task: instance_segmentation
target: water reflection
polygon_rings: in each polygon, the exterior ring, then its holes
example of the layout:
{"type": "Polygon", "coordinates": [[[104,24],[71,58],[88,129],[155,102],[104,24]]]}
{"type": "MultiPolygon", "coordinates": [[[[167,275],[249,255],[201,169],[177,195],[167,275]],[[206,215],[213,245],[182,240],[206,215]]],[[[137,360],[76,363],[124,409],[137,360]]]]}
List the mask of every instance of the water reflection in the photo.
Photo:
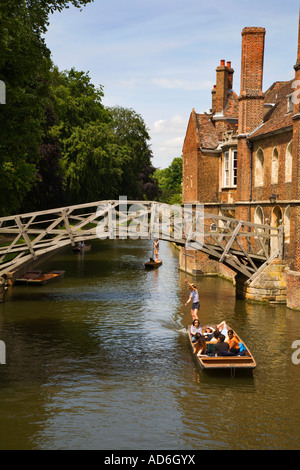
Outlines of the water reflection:
{"type": "Polygon", "coordinates": [[[254,354],[258,366],[252,374],[239,374],[233,377],[226,373],[209,373],[199,370],[189,348],[185,325],[190,322],[190,310],[185,308],[185,273],[178,271],[178,253],[172,245],[160,242],[160,254],[164,264],[157,271],[146,271],[143,265],[152,249],[152,241],[106,241],[93,244],[92,251],[81,256],[66,249],[44,266],[42,270],[65,269],[67,274],[63,280],[50,286],[14,288],[5,304],[0,305],[0,333],[7,346],[7,364],[0,367],[0,414],[1,449],[284,449],[299,448],[300,407],[297,397],[300,391],[299,368],[291,363],[291,343],[300,337],[299,314],[282,307],[236,301],[234,287],[229,281],[213,278],[196,279],[200,297],[200,321],[215,323],[225,319],[241,336],[254,354]]]}

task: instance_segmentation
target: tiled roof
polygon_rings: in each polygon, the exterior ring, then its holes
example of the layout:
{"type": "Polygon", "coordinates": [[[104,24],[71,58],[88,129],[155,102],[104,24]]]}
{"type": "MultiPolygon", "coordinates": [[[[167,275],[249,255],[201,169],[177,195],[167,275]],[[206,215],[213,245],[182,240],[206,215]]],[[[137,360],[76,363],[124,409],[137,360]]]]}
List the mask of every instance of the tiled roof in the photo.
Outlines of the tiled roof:
{"type": "Polygon", "coordinates": [[[267,113],[265,114],[264,121],[259,127],[250,134],[250,138],[261,136],[268,133],[273,132],[292,126],[292,120],[293,112],[287,113],[287,96],[294,92],[294,88],[292,86],[294,80],[286,82],[276,82],[264,93],[264,103],[267,104],[273,105],[267,113]]]}
{"type": "Polygon", "coordinates": [[[230,91],[228,94],[228,98],[227,102],[223,111],[224,116],[226,116],[228,118],[238,118],[238,98],[237,94],[233,91],[230,91]]]}
{"type": "MultiPolygon", "coordinates": [[[[212,150],[217,149],[220,143],[217,130],[212,120],[213,116],[212,114],[196,114],[197,122],[197,126],[199,142],[200,147],[212,150]]],[[[225,107],[223,111],[223,116],[228,119],[238,118],[238,97],[234,91],[230,91],[228,95],[228,100],[225,107]]]]}
{"type": "Polygon", "coordinates": [[[198,133],[200,147],[212,150],[218,148],[219,142],[216,129],[211,120],[212,114],[196,114],[197,121],[198,133]]]}

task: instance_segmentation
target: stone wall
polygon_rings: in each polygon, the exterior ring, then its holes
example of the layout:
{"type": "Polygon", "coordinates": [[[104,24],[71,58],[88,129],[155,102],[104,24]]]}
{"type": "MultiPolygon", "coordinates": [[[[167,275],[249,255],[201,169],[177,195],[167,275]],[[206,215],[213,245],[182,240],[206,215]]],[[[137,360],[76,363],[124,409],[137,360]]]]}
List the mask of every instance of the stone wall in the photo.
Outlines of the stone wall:
{"type": "Polygon", "coordinates": [[[239,275],[236,278],[236,290],[237,298],[247,299],[254,301],[265,302],[280,303],[285,304],[287,296],[287,288],[285,268],[286,267],[284,262],[280,260],[274,260],[248,285],[245,278],[239,275]]]}
{"type": "Polygon", "coordinates": [[[287,307],[294,309],[300,310],[300,272],[293,271],[289,270],[286,270],[287,295],[287,307]]]}

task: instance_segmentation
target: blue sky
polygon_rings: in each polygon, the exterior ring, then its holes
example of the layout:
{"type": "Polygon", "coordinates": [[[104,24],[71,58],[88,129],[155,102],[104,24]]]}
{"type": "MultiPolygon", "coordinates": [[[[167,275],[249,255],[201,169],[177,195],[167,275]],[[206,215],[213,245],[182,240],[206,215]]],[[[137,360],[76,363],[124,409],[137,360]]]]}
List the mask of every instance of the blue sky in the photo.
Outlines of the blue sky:
{"type": "Polygon", "coordinates": [[[260,26],[266,28],[264,67],[264,91],[276,80],[288,80],[293,78],[297,52],[299,7],[299,0],[225,0],[126,0],[95,0],[80,11],[73,7],[51,16],[46,41],[52,53],[52,61],[63,71],[73,67],[88,73],[94,86],[104,85],[104,106],[121,106],[133,109],[142,116],[149,130],[153,155],[153,166],[160,168],[166,168],[175,157],[180,156],[189,116],[193,108],[199,113],[211,108],[211,89],[215,83],[216,69],[222,59],[230,61],[234,70],[233,88],[238,95],[240,89],[241,31],[245,26],[260,26]]]}

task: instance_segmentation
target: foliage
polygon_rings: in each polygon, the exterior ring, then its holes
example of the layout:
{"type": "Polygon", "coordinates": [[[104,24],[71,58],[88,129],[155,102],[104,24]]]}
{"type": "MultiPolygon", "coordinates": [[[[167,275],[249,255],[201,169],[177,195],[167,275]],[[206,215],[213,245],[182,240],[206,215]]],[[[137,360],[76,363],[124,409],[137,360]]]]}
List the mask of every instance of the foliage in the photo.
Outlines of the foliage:
{"type": "Polygon", "coordinates": [[[38,176],[37,173],[40,156],[39,148],[43,141],[43,137],[45,121],[45,113],[49,105],[49,73],[51,65],[50,53],[45,44],[42,34],[46,31],[50,14],[55,11],[60,11],[72,4],[77,8],[91,2],[88,0],[76,1],[16,0],[10,0],[0,3],[0,78],[6,85],[6,104],[0,107],[0,150],[1,154],[0,173],[0,215],[18,211],[38,176]]]}
{"type": "Polygon", "coordinates": [[[182,204],[182,157],[175,157],[169,167],[162,169],[157,169],[154,174],[154,177],[157,178],[159,187],[161,191],[160,201],[170,204],[182,204]]]}
{"type": "Polygon", "coordinates": [[[128,157],[126,148],[118,145],[111,125],[112,119],[109,112],[104,107],[102,103],[103,92],[102,87],[96,88],[91,82],[88,73],[79,72],[74,69],[60,73],[56,67],[53,71],[52,90],[54,101],[54,110],[58,120],[51,129],[51,137],[60,142],[63,167],[64,171],[64,187],[68,203],[73,204],[99,200],[105,198],[112,198],[118,196],[122,173],[122,166],[128,164],[128,157]]]}
{"type": "Polygon", "coordinates": [[[52,63],[43,36],[47,29],[51,13],[73,6],[81,8],[94,0],[9,0],[0,4],[0,78],[6,85],[6,104],[0,107],[0,182],[1,186],[0,201],[0,215],[23,211],[39,210],[62,205],[86,202],[126,195],[130,199],[157,199],[159,194],[157,181],[154,177],[155,168],[151,164],[152,154],[149,143],[150,137],[143,119],[134,110],[118,107],[108,109],[102,104],[103,92],[102,86],[96,87],[92,84],[88,73],[72,70],[61,72],[52,63]]]}
{"type": "Polygon", "coordinates": [[[130,166],[125,160],[122,166],[123,176],[120,191],[120,195],[125,195],[130,199],[157,199],[159,192],[157,182],[153,177],[155,169],[151,163],[152,154],[149,144],[150,137],[143,118],[132,109],[117,106],[109,109],[113,119],[112,125],[118,144],[126,147],[130,160],[130,166]]]}
{"type": "Polygon", "coordinates": [[[45,209],[58,207],[66,204],[65,194],[63,188],[63,181],[62,160],[59,141],[51,136],[51,130],[57,119],[51,106],[46,109],[43,141],[39,148],[40,160],[36,165],[37,169],[37,178],[21,207],[21,212],[37,211],[45,209]]]}

